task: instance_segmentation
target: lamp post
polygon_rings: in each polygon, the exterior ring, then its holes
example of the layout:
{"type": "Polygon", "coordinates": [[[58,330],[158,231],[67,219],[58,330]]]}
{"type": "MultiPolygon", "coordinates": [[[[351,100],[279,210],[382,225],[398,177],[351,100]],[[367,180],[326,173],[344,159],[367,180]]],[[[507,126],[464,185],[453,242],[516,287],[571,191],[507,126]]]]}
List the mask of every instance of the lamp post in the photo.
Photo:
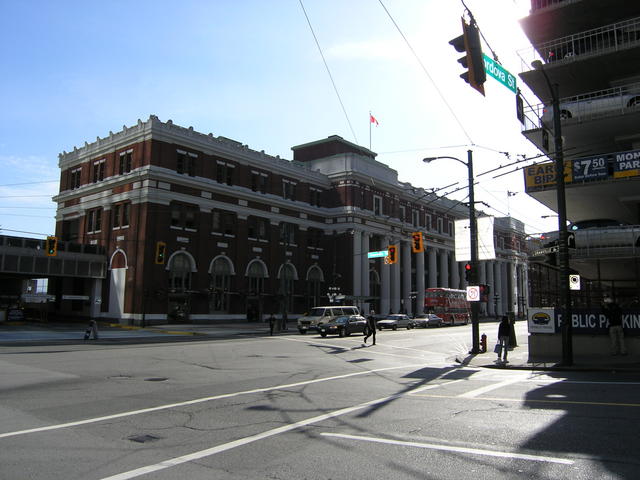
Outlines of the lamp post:
{"type": "Polygon", "coordinates": [[[534,69],[540,71],[545,79],[552,97],[554,145],[554,158],[555,162],[559,237],[558,242],[558,252],[560,272],[559,285],[559,294],[560,305],[563,311],[561,328],[562,342],[562,364],[569,366],[573,364],[571,316],[571,295],[569,281],[569,261],[567,221],[563,152],[558,84],[552,84],[540,60],[536,60],[531,64],[534,69]]]}
{"type": "MultiPolygon", "coordinates": [[[[441,159],[450,159],[458,161],[467,167],[468,171],[469,207],[470,231],[470,248],[471,252],[470,256],[471,272],[469,282],[473,285],[478,285],[478,247],[477,222],[475,212],[474,184],[473,165],[472,150],[467,150],[467,162],[458,158],[450,156],[424,157],[423,162],[428,163],[434,160],[441,159]]],[[[475,354],[480,353],[479,342],[479,332],[478,301],[471,302],[472,326],[472,348],[470,353],[475,354]]]]}

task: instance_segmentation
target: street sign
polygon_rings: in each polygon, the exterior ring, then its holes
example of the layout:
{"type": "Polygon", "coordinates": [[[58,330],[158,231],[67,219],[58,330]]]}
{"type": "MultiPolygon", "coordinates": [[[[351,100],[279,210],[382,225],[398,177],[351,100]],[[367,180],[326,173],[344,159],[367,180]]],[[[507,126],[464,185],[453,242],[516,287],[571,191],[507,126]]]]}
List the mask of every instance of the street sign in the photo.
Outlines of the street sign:
{"type": "Polygon", "coordinates": [[[555,253],[559,252],[559,246],[555,245],[557,246],[553,246],[537,250],[534,251],[532,255],[535,256],[541,256],[553,253],[555,253]]]}
{"type": "Polygon", "coordinates": [[[483,53],[484,64],[486,73],[501,83],[506,87],[511,90],[515,93],[517,93],[516,78],[499,64],[489,57],[483,53]]]}
{"type": "Polygon", "coordinates": [[[480,287],[478,286],[468,286],[466,287],[467,297],[467,301],[480,301],[480,287]]]}
{"type": "Polygon", "coordinates": [[[388,252],[385,250],[383,251],[378,251],[368,252],[367,256],[369,257],[367,258],[377,258],[386,257],[388,252]]]}

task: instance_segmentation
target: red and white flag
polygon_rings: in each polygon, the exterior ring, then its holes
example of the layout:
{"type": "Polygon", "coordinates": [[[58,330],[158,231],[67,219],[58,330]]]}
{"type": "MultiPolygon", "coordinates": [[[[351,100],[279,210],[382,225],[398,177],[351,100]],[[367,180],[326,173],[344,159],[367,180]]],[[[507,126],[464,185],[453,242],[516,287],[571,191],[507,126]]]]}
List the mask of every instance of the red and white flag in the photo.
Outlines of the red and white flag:
{"type": "Polygon", "coordinates": [[[379,123],[375,117],[370,113],[370,123],[375,123],[376,127],[377,125],[378,127],[379,123]]]}

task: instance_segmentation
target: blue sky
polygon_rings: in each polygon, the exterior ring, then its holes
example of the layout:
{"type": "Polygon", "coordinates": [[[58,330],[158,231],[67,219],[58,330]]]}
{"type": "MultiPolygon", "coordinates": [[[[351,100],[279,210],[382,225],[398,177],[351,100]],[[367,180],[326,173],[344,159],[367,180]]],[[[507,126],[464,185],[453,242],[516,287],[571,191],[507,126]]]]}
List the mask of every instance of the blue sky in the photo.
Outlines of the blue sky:
{"type": "MultiPolygon", "coordinates": [[[[460,56],[447,42],[461,33],[462,1],[453,0],[302,0],[346,110],[347,120],[322,61],[299,0],[120,1],[98,2],[76,1],[0,0],[0,32],[4,74],[0,80],[0,103],[5,109],[0,121],[0,226],[2,234],[42,236],[54,232],[55,205],[51,200],[59,185],[58,154],[154,115],[183,126],[241,141],[253,149],[291,159],[290,147],[336,134],[369,148],[369,110],[381,123],[372,129],[371,148],[379,154],[377,158],[399,172],[399,179],[427,189],[466,181],[467,170],[457,162],[441,160],[427,166],[420,161],[424,156],[449,155],[465,159],[468,147],[473,149],[476,174],[511,162],[499,151],[508,151],[513,156],[538,153],[522,135],[515,114],[514,94],[492,79],[487,79],[484,98],[458,77],[463,68],[455,61],[460,56]],[[410,49],[382,5],[393,18],[414,51],[410,49]]],[[[515,51],[529,46],[516,20],[527,14],[528,0],[466,0],[488,41],[510,73],[517,74],[522,68],[515,51]]],[[[476,198],[492,206],[484,211],[500,216],[510,213],[525,222],[529,233],[557,229],[557,220],[539,218],[550,211],[525,195],[521,172],[495,179],[485,174],[476,188],[476,198]]],[[[452,194],[451,198],[464,199],[465,191],[452,194]]]]}

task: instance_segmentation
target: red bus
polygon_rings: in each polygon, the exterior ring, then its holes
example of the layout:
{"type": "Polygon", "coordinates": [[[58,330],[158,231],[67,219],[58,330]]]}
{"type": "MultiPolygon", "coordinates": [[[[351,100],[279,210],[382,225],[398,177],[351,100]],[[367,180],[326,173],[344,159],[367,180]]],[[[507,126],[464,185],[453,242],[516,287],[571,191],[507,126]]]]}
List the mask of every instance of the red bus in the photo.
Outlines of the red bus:
{"type": "Polygon", "coordinates": [[[459,290],[447,288],[427,288],[425,291],[425,311],[428,313],[434,313],[443,319],[445,325],[468,324],[470,320],[470,304],[466,297],[467,294],[465,290],[459,290]]]}

